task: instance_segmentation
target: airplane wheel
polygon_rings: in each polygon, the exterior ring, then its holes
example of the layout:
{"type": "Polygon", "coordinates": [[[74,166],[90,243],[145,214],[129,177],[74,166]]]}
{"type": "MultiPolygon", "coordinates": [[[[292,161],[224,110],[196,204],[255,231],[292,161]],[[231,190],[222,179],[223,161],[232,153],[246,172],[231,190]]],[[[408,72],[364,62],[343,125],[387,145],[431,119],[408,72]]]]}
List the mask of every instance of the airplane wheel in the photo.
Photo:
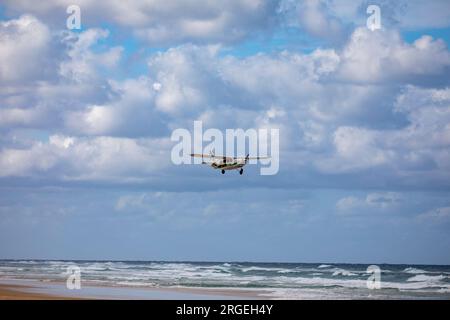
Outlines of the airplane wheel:
{"type": "Polygon", "coordinates": [[[224,174],[225,174],[225,170],[222,170],[221,173],[224,174]]]}
{"type": "Polygon", "coordinates": [[[241,176],[243,173],[243,169],[242,170],[241,168],[239,172],[241,176]]]}

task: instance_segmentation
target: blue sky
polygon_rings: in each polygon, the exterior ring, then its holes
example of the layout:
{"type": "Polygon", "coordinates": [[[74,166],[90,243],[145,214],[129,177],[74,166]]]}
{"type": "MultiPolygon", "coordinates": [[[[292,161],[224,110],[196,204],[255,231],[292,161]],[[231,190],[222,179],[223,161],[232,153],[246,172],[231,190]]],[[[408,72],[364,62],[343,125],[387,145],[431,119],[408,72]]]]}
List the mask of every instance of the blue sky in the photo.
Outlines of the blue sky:
{"type": "Polygon", "coordinates": [[[446,1],[297,1],[285,0],[264,2],[257,0],[217,2],[177,1],[130,1],[125,8],[120,0],[107,2],[80,1],[82,30],[66,30],[66,7],[77,1],[47,1],[45,7],[28,0],[18,2],[5,0],[0,8],[0,258],[265,261],[450,264],[450,4],[446,1]],[[243,177],[232,171],[225,175],[204,166],[174,165],[170,159],[172,130],[192,127],[194,120],[202,120],[204,128],[280,128],[280,172],[274,176],[260,176],[258,166],[247,166],[243,177]],[[382,28],[371,32],[366,26],[368,4],[380,5],[382,28]]]}

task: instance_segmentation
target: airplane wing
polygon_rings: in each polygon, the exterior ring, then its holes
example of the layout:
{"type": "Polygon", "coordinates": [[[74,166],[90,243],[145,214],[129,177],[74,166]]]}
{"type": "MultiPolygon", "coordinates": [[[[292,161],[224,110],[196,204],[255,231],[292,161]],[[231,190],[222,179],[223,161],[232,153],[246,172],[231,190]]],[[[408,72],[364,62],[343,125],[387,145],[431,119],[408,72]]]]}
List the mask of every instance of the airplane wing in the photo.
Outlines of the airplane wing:
{"type": "Polygon", "coordinates": [[[264,157],[242,157],[234,158],[237,160],[255,160],[266,159],[270,159],[271,157],[266,156],[264,157]]]}
{"type": "Polygon", "coordinates": [[[209,158],[213,158],[219,160],[219,159],[226,163],[232,162],[237,159],[237,158],[222,156],[224,155],[220,155],[202,154],[191,154],[191,157],[209,158]]]}
{"type": "Polygon", "coordinates": [[[211,160],[207,160],[213,158],[213,156],[205,154],[191,154],[191,157],[199,157],[206,160],[202,160],[202,163],[200,164],[205,164],[210,165],[214,162],[211,160]]]}
{"type": "Polygon", "coordinates": [[[238,160],[246,160],[244,161],[252,160],[269,159],[271,158],[266,156],[264,157],[248,157],[250,156],[244,157],[228,157],[220,155],[206,154],[191,154],[191,157],[199,157],[205,159],[212,158],[217,159],[221,159],[223,162],[228,163],[238,160]]]}
{"type": "Polygon", "coordinates": [[[238,161],[245,161],[246,164],[249,160],[256,160],[265,159],[269,159],[271,158],[266,156],[262,157],[249,157],[249,155],[248,153],[246,157],[234,158],[238,161]]]}
{"type": "Polygon", "coordinates": [[[266,156],[264,157],[251,157],[241,158],[241,159],[256,160],[263,159],[267,159],[271,158],[266,156]]]}
{"type": "Polygon", "coordinates": [[[191,157],[195,157],[206,158],[212,158],[217,156],[213,156],[208,154],[191,154],[191,157]]]}

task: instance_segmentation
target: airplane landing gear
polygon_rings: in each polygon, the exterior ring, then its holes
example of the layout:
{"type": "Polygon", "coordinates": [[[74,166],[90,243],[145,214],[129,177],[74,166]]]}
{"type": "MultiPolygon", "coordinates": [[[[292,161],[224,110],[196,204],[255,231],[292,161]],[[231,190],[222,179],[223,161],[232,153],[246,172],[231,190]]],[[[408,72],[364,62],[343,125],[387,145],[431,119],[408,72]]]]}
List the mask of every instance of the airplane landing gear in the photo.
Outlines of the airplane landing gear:
{"type": "Polygon", "coordinates": [[[240,175],[244,174],[243,173],[243,168],[241,168],[239,172],[240,175]]]}
{"type": "Polygon", "coordinates": [[[224,174],[225,174],[225,170],[221,170],[221,173],[224,174]]]}

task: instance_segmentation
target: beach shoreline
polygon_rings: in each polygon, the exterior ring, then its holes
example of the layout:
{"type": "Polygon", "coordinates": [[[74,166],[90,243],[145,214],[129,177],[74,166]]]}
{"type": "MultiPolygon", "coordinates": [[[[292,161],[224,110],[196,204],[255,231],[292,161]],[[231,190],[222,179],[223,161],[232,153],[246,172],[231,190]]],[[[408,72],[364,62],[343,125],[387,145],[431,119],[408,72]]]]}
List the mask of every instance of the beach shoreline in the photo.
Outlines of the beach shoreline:
{"type": "Polygon", "coordinates": [[[176,287],[153,288],[147,287],[143,288],[124,286],[113,286],[93,284],[91,283],[83,286],[78,290],[71,290],[67,289],[64,282],[56,281],[47,281],[35,279],[0,279],[0,300],[69,300],[88,299],[101,300],[105,299],[124,300],[134,299],[155,300],[247,300],[269,299],[261,295],[271,292],[267,290],[253,290],[221,288],[198,288],[176,287]]]}
{"type": "Polygon", "coordinates": [[[14,284],[5,284],[0,281],[0,300],[65,300],[70,299],[66,297],[50,295],[43,292],[31,292],[27,290],[31,288],[29,286],[14,284]]]}
{"type": "Polygon", "coordinates": [[[379,290],[372,290],[368,285],[367,265],[346,264],[256,263],[164,262],[60,261],[54,260],[43,261],[31,260],[0,260],[0,288],[2,293],[0,299],[77,299],[182,300],[274,300],[361,299],[442,299],[450,300],[450,266],[402,265],[380,265],[380,286],[379,290]],[[75,282],[67,287],[66,281],[76,279],[70,276],[73,266],[78,267],[81,289],[68,289],[74,286],[75,282]]]}

